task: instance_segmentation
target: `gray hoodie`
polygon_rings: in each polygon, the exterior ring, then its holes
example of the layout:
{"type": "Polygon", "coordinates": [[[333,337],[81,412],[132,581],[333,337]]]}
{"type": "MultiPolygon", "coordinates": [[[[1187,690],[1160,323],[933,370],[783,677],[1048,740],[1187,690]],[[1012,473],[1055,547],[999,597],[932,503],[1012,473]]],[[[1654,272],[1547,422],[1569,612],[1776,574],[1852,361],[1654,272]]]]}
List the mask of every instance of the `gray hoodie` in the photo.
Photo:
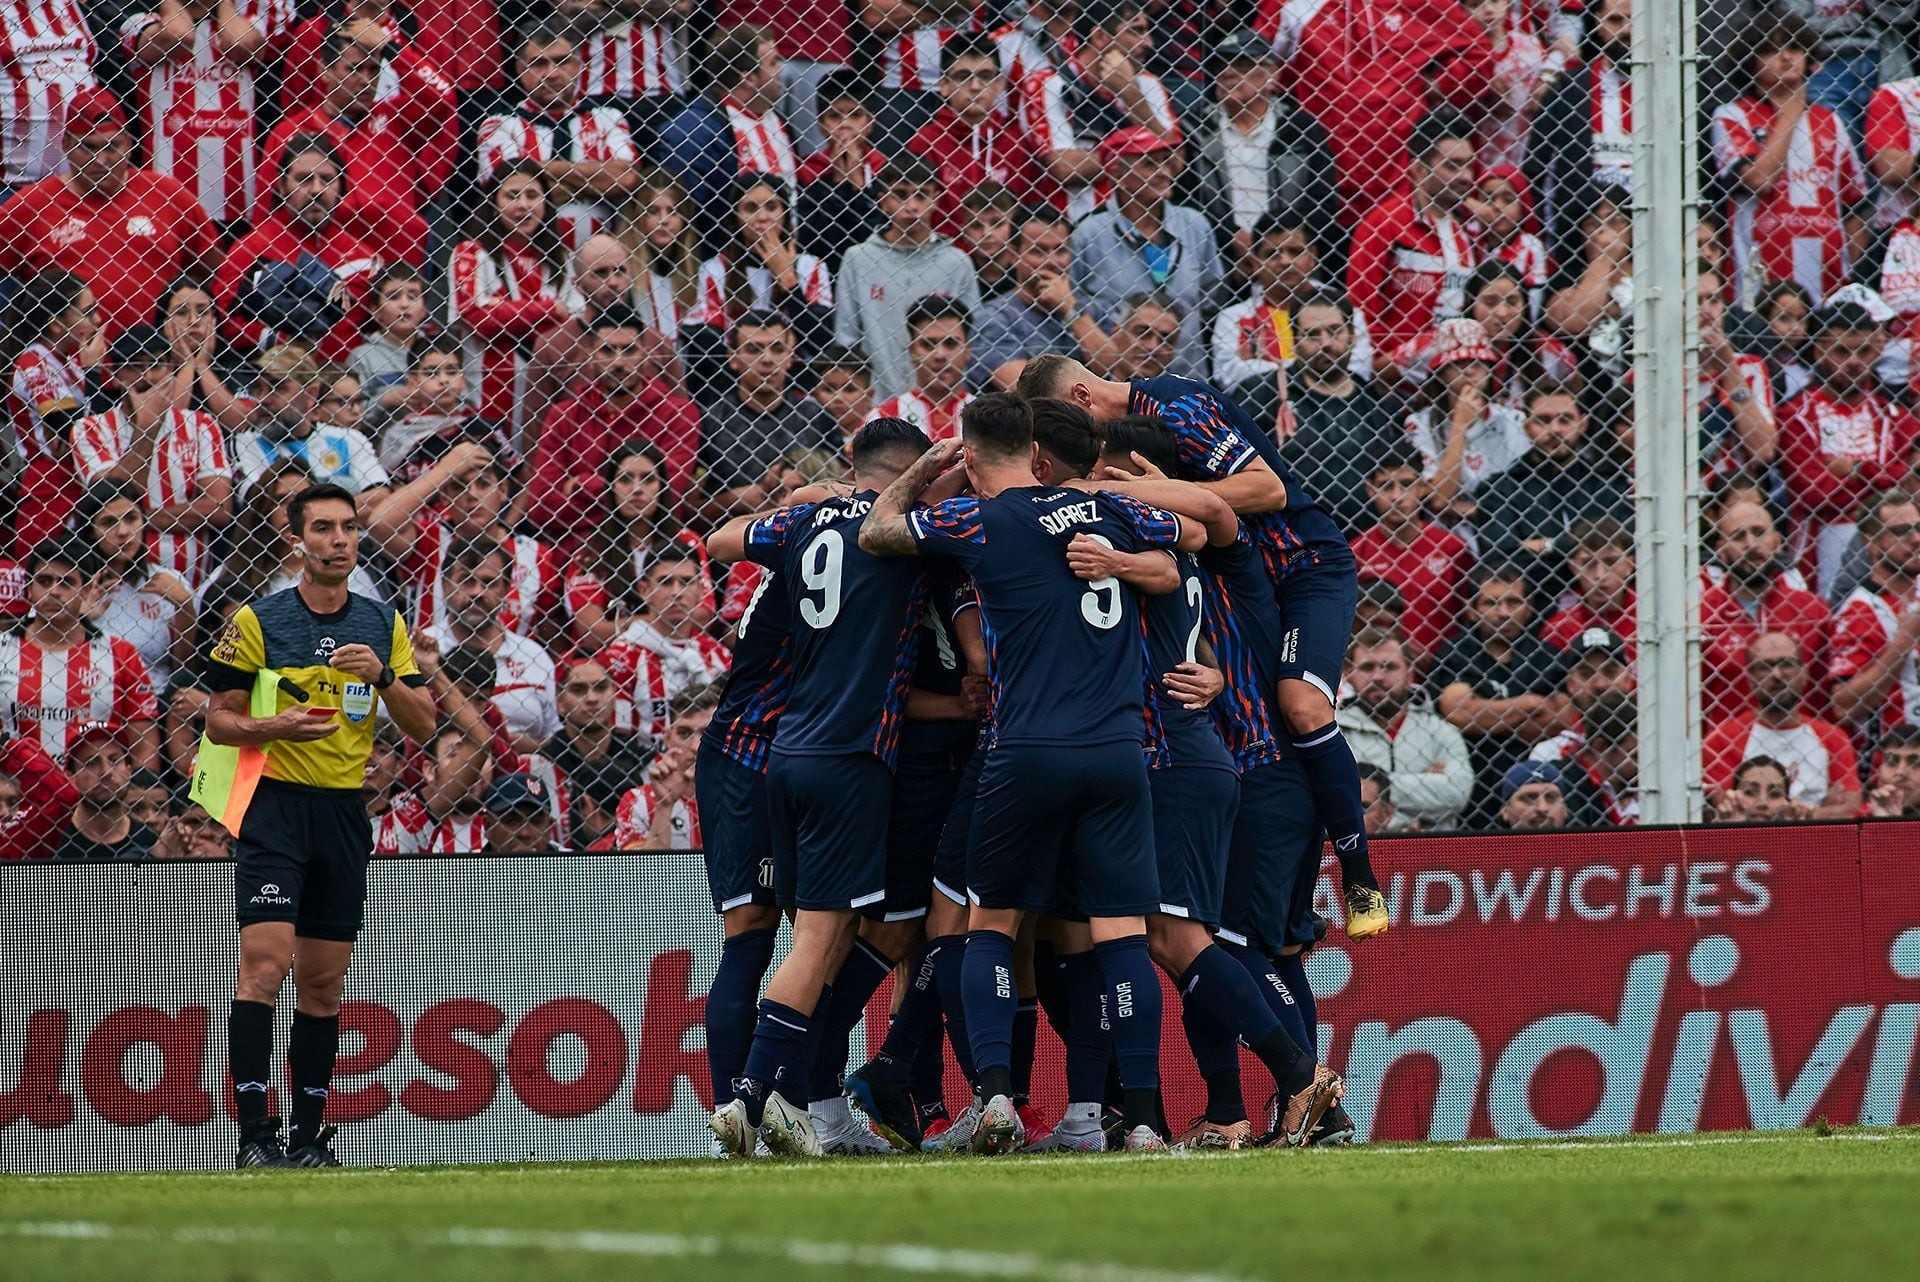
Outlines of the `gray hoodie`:
{"type": "Polygon", "coordinates": [[[865,352],[869,362],[875,400],[886,400],[911,390],[916,382],[908,354],[907,313],[912,302],[931,294],[947,294],[961,301],[971,313],[981,305],[977,278],[969,257],[939,236],[920,246],[897,246],[876,235],[846,251],[834,285],[836,302],[836,342],[865,352]]]}

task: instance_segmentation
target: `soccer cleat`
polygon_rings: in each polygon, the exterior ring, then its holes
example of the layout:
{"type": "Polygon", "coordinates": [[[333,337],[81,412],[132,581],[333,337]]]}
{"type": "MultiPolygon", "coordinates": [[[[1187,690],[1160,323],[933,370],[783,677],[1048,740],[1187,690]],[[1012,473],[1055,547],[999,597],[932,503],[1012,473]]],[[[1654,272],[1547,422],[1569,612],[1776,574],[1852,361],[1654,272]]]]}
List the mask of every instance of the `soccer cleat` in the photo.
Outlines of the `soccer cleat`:
{"type": "Polygon", "coordinates": [[[1109,1147],[1106,1134],[1101,1124],[1098,1105],[1073,1106],[1069,1105],[1063,1118],[1049,1133],[1028,1145],[1026,1152],[1103,1152],[1109,1147]]]}
{"type": "Polygon", "coordinates": [[[1317,1064],[1311,1082],[1287,1100],[1276,1130],[1267,1142],[1268,1147],[1304,1147],[1317,1124],[1329,1108],[1338,1103],[1344,1092],[1343,1079],[1324,1064],[1317,1064]]]}
{"type": "Polygon", "coordinates": [[[909,1151],[919,1147],[923,1132],[905,1073],[890,1059],[876,1058],[847,1076],[843,1084],[845,1097],[868,1118],[876,1131],[896,1148],[909,1151]]]}
{"type": "Polygon", "coordinates": [[[1142,1124],[1133,1128],[1127,1135],[1125,1141],[1125,1152],[1167,1152],[1168,1147],[1165,1141],[1152,1127],[1142,1124]]]}
{"type": "Polygon", "coordinates": [[[745,1158],[753,1155],[757,1133],[749,1120],[745,1103],[736,1098],[717,1108],[710,1117],[709,1124],[720,1150],[716,1155],[723,1158],[745,1158]]]}
{"type": "Polygon", "coordinates": [[[1310,1135],[1307,1143],[1308,1147],[1331,1146],[1349,1146],[1353,1144],[1357,1127],[1341,1103],[1336,1102],[1328,1108],[1310,1135]]]}
{"type": "Polygon", "coordinates": [[[270,1116],[260,1121],[243,1126],[241,1141],[236,1153],[236,1168],[287,1168],[293,1165],[288,1159],[280,1136],[281,1118],[270,1116]]]}
{"type": "Polygon", "coordinates": [[[1023,1132],[1026,1138],[1025,1149],[1030,1150],[1046,1138],[1053,1128],[1038,1111],[1029,1103],[1016,1104],[1016,1111],[1021,1121],[1023,1132]]]}
{"type": "Polygon", "coordinates": [[[978,1123],[978,1110],[972,1105],[967,1105],[957,1116],[950,1119],[937,1119],[927,1126],[920,1146],[923,1152],[956,1152],[968,1150],[978,1123]]]}
{"type": "Polygon", "coordinates": [[[1385,932],[1390,924],[1385,897],[1377,888],[1350,884],[1345,890],[1345,901],[1347,912],[1346,933],[1350,939],[1360,940],[1385,932]]]}
{"type": "Polygon", "coordinates": [[[1009,1097],[1004,1095],[995,1095],[979,1110],[978,1121],[969,1147],[972,1152],[985,1156],[997,1155],[1017,1151],[1024,1141],[1020,1118],[1009,1097]]]}
{"type": "Polygon", "coordinates": [[[891,1145],[854,1117],[845,1098],[815,1101],[810,1108],[811,1122],[823,1153],[835,1156],[869,1156],[890,1154],[893,1150],[891,1145]]]}
{"type": "Polygon", "coordinates": [[[777,1090],[768,1093],[759,1133],[774,1156],[819,1156],[823,1153],[808,1110],[791,1104],[777,1090]]]}
{"type": "Polygon", "coordinates": [[[1213,1122],[1203,1117],[1196,1120],[1176,1141],[1174,1148],[1197,1150],[1237,1150],[1249,1147],[1253,1138],[1250,1121],[1243,1119],[1236,1122],[1224,1124],[1213,1122]]]}
{"type": "Polygon", "coordinates": [[[337,1126],[322,1123],[311,1142],[292,1147],[287,1154],[288,1164],[295,1167],[310,1168],[337,1168],[344,1165],[332,1148],[332,1141],[337,1132],[337,1126]]]}

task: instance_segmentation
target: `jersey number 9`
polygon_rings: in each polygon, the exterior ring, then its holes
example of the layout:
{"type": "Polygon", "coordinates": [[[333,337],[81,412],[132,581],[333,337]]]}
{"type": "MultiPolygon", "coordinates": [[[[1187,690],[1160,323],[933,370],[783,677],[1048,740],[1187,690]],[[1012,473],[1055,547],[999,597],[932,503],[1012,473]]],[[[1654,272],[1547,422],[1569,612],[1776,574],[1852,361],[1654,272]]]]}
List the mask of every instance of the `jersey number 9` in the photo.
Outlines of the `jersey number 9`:
{"type": "Polygon", "coordinates": [[[840,612],[844,539],[838,529],[823,530],[807,547],[801,559],[800,574],[808,595],[801,598],[798,609],[802,621],[810,628],[820,630],[828,628],[835,620],[840,612]],[[812,597],[813,592],[820,594],[818,604],[812,597]]]}

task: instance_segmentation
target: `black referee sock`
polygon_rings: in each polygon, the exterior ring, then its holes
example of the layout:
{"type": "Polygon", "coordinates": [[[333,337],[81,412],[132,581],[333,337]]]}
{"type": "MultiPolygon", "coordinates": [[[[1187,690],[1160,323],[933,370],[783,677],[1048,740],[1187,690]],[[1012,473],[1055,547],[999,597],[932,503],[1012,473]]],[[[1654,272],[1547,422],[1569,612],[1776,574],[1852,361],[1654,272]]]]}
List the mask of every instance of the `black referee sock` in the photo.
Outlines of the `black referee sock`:
{"type": "Polygon", "coordinates": [[[293,1017],[288,1059],[293,1094],[289,1146],[295,1147],[312,1142],[320,1125],[328,1097],[337,1054],[339,1031],[339,1016],[314,1016],[296,1010],[293,1017]]]}
{"type": "Polygon", "coordinates": [[[243,1133],[269,1116],[269,1095],[274,1017],[274,1007],[269,1004],[235,998],[231,1006],[229,1020],[229,1068],[233,1083],[236,1114],[243,1133]]]}

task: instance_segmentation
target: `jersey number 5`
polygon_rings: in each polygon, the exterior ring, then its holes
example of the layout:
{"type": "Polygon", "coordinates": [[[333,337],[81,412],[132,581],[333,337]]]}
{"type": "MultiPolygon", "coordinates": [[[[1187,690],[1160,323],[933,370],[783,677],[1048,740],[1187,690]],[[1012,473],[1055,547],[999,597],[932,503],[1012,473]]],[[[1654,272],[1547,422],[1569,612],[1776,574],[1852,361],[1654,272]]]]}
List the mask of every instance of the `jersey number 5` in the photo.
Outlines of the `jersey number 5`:
{"type": "MultiPolygon", "coordinates": [[[[1120,579],[1109,576],[1089,581],[1081,600],[1081,612],[1085,620],[1095,628],[1103,630],[1112,629],[1120,622],[1123,614],[1120,579]]],[[[1099,534],[1090,534],[1088,537],[1109,548],[1113,547],[1110,540],[1099,534]]]]}
{"type": "Polygon", "coordinates": [[[821,630],[830,626],[840,612],[844,539],[838,529],[823,530],[808,546],[801,559],[800,575],[808,595],[801,598],[798,609],[802,621],[812,629],[821,630]],[[820,594],[818,604],[812,597],[813,592],[820,594]]]}

